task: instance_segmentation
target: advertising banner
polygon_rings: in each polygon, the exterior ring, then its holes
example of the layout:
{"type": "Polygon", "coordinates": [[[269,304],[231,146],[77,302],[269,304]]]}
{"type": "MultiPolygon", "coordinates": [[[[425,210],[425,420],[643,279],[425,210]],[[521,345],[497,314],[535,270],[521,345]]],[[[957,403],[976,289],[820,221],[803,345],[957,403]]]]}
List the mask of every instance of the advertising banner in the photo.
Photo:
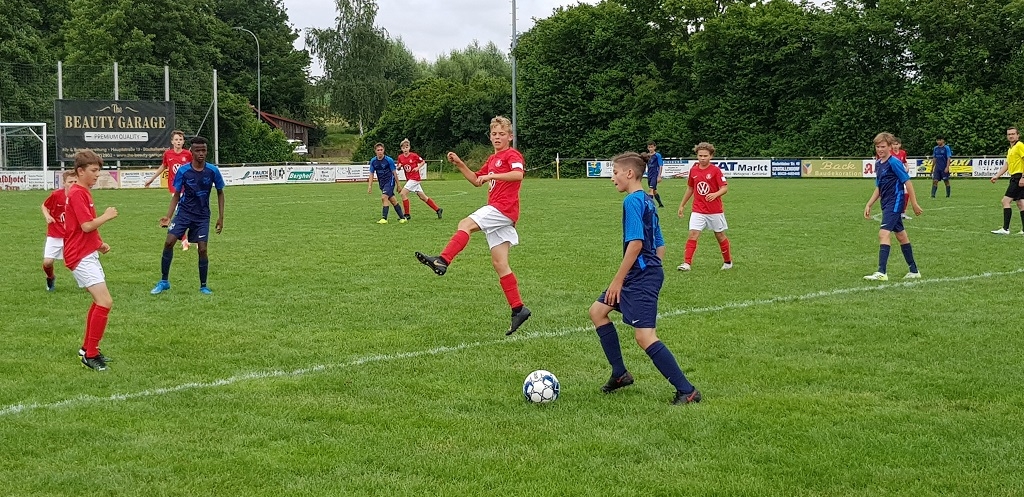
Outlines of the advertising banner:
{"type": "Polygon", "coordinates": [[[55,135],[59,160],[71,161],[77,149],[91,148],[106,161],[159,160],[170,141],[171,133],[175,125],[174,103],[165,101],[55,100],[55,135]]]}
{"type": "Polygon", "coordinates": [[[800,159],[772,159],[770,162],[770,177],[787,178],[801,178],[802,162],[800,159]]]}
{"type": "Polygon", "coordinates": [[[312,181],[315,182],[322,182],[331,183],[335,182],[336,172],[336,167],[332,166],[317,166],[313,168],[314,170],[312,181]]]}
{"type": "Polygon", "coordinates": [[[313,181],[314,171],[313,166],[289,166],[287,169],[286,183],[309,183],[313,181]]]}
{"type": "Polygon", "coordinates": [[[20,190],[41,189],[45,189],[45,174],[41,171],[24,171],[22,172],[6,172],[0,173],[0,190],[20,190]]]}
{"type": "Polygon", "coordinates": [[[662,175],[664,179],[673,178],[687,178],[691,166],[689,160],[685,159],[671,158],[673,159],[665,159],[663,163],[663,171],[662,175]]]}
{"type": "Polygon", "coordinates": [[[145,183],[155,172],[155,170],[129,170],[124,171],[120,171],[118,179],[120,188],[145,188],[145,183]]]}
{"type": "Polygon", "coordinates": [[[612,176],[612,166],[610,161],[586,161],[587,177],[592,178],[600,177],[609,178],[612,176]]]}
{"type": "MultiPolygon", "coordinates": [[[[1006,161],[1005,157],[1001,158],[974,158],[970,159],[973,167],[972,174],[975,177],[992,177],[1005,165],[1006,161]]],[[[1009,173],[1004,173],[1002,177],[1009,177],[1009,173]]]]}
{"type": "MultiPolygon", "coordinates": [[[[972,177],[974,169],[972,159],[955,158],[950,161],[950,175],[953,177],[972,177]]],[[[925,177],[930,177],[934,168],[934,160],[930,158],[924,159],[916,159],[916,176],[925,177]]],[[[991,171],[993,175],[999,169],[991,171]]]]}
{"type": "Polygon", "coordinates": [[[335,182],[351,182],[366,181],[370,176],[370,169],[369,165],[353,165],[349,166],[335,166],[335,182]]]}
{"type": "Polygon", "coordinates": [[[802,161],[802,176],[812,178],[816,177],[845,178],[863,178],[863,159],[812,159],[802,161]]]}

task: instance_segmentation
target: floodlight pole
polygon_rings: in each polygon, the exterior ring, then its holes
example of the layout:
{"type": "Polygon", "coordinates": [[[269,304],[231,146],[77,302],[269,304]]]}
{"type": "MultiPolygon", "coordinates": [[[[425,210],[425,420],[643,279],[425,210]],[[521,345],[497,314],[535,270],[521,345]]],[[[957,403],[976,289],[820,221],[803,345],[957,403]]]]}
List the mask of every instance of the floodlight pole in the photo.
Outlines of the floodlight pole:
{"type": "Polygon", "coordinates": [[[517,38],[516,19],[517,15],[516,0],[511,0],[512,6],[512,18],[511,23],[512,33],[511,50],[510,54],[511,62],[512,86],[512,113],[511,117],[512,133],[512,147],[517,148],[517,111],[516,107],[517,99],[517,72],[515,52],[517,44],[517,38]]]}
{"type": "Polygon", "coordinates": [[[261,104],[261,86],[260,53],[259,41],[255,34],[251,31],[242,27],[237,26],[232,28],[233,29],[246,32],[253,36],[256,43],[257,53],[257,109],[259,115],[260,113],[259,119],[262,119],[261,104]]]}

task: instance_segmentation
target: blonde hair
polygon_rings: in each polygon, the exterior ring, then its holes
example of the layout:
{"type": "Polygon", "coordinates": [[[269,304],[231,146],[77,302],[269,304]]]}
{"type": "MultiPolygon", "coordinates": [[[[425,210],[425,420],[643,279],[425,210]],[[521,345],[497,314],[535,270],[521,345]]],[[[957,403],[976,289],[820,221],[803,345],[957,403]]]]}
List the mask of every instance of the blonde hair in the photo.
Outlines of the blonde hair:
{"type": "Polygon", "coordinates": [[[636,178],[642,177],[646,168],[646,161],[638,154],[634,152],[625,152],[616,156],[611,159],[613,165],[617,164],[633,170],[636,178]]]}
{"type": "Polygon", "coordinates": [[[893,134],[886,132],[881,132],[876,135],[873,141],[873,144],[886,143],[890,146],[898,141],[893,134]]]}
{"type": "Polygon", "coordinates": [[[700,142],[692,149],[696,153],[701,150],[705,150],[709,152],[713,156],[715,152],[715,147],[711,144],[707,142],[700,142]]]}
{"type": "Polygon", "coordinates": [[[496,116],[491,120],[490,125],[490,129],[492,129],[496,126],[503,128],[510,133],[512,132],[512,128],[511,121],[507,118],[503,116],[496,116]]]}
{"type": "Polygon", "coordinates": [[[407,137],[400,142],[400,147],[402,146],[411,145],[410,141],[407,137]]]}
{"type": "Polygon", "coordinates": [[[184,132],[176,129],[171,132],[172,138],[176,135],[180,135],[184,140],[184,132]]]}
{"type": "Polygon", "coordinates": [[[65,170],[62,175],[62,179],[66,182],[70,177],[77,177],[77,171],[74,169],[68,169],[70,170],[65,170]]]}
{"type": "Polygon", "coordinates": [[[102,167],[103,161],[101,157],[90,149],[83,149],[75,153],[74,160],[76,175],[77,173],[77,169],[84,169],[91,165],[95,164],[102,167]]]}

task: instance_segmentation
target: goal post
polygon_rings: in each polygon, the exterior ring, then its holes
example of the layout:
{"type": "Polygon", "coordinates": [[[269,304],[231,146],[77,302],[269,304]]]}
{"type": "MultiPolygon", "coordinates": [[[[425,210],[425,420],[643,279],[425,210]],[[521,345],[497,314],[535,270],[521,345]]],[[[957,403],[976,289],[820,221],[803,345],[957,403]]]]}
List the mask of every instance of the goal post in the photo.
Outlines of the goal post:
{"type": "Polygon", "coordinates": [[[48,171],[48,150],[47,123],[6,123],[0,122],[0,174],[21,173],[36,171],[42,171],[43,184],[44,189],[50,189],[54,182],[48,171]]]}

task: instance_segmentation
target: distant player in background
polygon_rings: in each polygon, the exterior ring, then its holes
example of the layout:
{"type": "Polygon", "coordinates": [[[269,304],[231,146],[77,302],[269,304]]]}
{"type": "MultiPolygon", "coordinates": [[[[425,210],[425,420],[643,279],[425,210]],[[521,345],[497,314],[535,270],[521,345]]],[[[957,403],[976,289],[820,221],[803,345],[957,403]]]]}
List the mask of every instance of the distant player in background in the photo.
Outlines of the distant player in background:
{"type": "Polygon", "coordinates": [[[424,193],[421,184],[421,173],[425,169],[426,165],[425,161],[417,154],[410,151],[410,140],[404,139],[400,145],[402,152],[398,157],[398,167],[402,169],[406,175],[406,183],[400,192],[405,213],[405,219],[411,219],[409,193],[414,191],[419,198],[435,211],[438,219],[442,218],[443,209],[437,206],[437,204],[424,193]]]}
{"type": "Polygon", "coordinates": [[[688,174],[687,189],[681,202],[677,213],[680,218],[684,216],[686,203],[693,197],[693,203],[689,223],[689,233],[685,248],[684,262],[676,268],[681,271],[690,271],[699,236],[703,230],[708,229],[713,231],[720,247],[724,262],[721,270],[727,270],[733,267],[729,240],[725,233],[728,227],[721,198],[728,190],[727,181],[720,169],[711,163],[715,149],[711,143],[701,142],[693,148],[698,158],[698,163],[691,168],[688,174]]]}
{"type": "Polygon", "coordinates": [[[647,145],[648,154],[647,161],[647,179],[650,190],[650,196],[658,202],[659,207],[664,207],[660,195],[657,190],[658,185],[662,180],[663,168],[664,164],[663,159],[660,153],[656,151],[656,143],[650,140],[647,145]]]}
{"type": "Polygon", "coordinates": [[[511,246],[518,245],[519,239],[515,226],[520,214],[519,193],[525,173],[525,161],[519,151],[511,147],[512,135],[511,122],[503,116],[496,116],[490,123],[490,138],[494,151],[482,168],[474,173],[454,152],[448,152],[447,157],[474,186],[489,184],[488,203],[460,221],[457,230],[439,256],[431,256],[416,252],[417,260],[429,267],[438,275],[444,275],[456,256],[467,246],[472,232],[484,231],[490,250],[492,266],[499,277],[499,282],[512,311],[511,324],[505,335],[513,334],[531,315],[530,309],[524,306],[519,291],[518,282],[509,265],[508,259],[511,246]]]}
{"type": "Polygon", "coordinates": [[[950,147],[946,144],[944,136],[939,135],[936,139],[936,145],[933,149],[933,163],[931,197],[935,199],[939,180],[943,181],[946,189],[946,197],[949,198],[951,193],[950,180],[950,169],[952,153],[950,147]]]}
{"type": "Polygon", "coordinates": [[[623,259],[606,291],[590,306],[589,313],[604,352],[612,370],[610,380],[600,389],[607,394],[635,382],[624,364],[617,330],[609,318],[611,311],[621,311],[624,323],[635,328],[635,341],[649,356],[656,367],[676,390],[672,404],[686,404],[700,402],[703,396],[688,380],[671,352],[656,336],[657,309],[660,290],[664,280],[662,261],[664,243],[656,209],[652,200],[644,194],[641,180],[646,164],[638,154],[628,152],[612,158],[612,181],[618,191],[626,193],[623,203],[622,221],[623,233],[623,259]]]}
{"type": "MultiPolygon", "coordinates": [[[[164,152],[162,162],[160,167],[156,172],[145,184],[147,188],[166,171],[167,177],[167,185],[171,195],[174,196],[174,182],[177,172],[183,165],[191,163],[192,159],[192,154],[188,149],[184,149],[184,133],[180,130],[174,130],[172,133],[171,143],[172,147],[164,152]]],[[[188,239],[182,238],[182,250],[188,250],[189,244],[188,239]]]]}
{"type": "Polygon", "coordinates": [[[376,143],[374,147],[376,156],[370,160],[370,174],[368,180],[368,195],[372,190],[372,184],[375,176],[381,191],[382,209],[382,218],[376,223],[381,224],[388,224],[389,206],[393,206],[399,218],[399,223],[406,223],[406,218],[394,194],[397,181],[397,170],[395,162],[391,157],[385,155],[384,144],[376,143]]]}
{"type": "Polygon", "coordinates": [[[199,255],[198,267],[201,294],[212,294],[212,290],[207,286],[207,280],[209,264],[208,253],[209,227],[211,215],[209,201],[212,190],[216,187],[219,213],[215,228],[217,234],[222,233],[224,212],[224,181],[218,167],[205,161],[208,151],[207,140],[197,136],[190,141],[194,160],[186,167],[180,169],[175,179],[175,194],[172,196],[166,216],[160,219],[160,226],[169,227],[162,253],[161,264],[161,279],[151,291],[151,294],[159,294],[171,288],[168,280],[170,267],[173,259],[173,248],[177,239],[187,237],[191,243],[197,243],[199,255]]]}
{"type": "Polygon", "coordinates": [[[100,353],[99,344],[105,332],[112,303],[112,298],[105,282],[105,275],[99,260],[99,253],[108,253],[111,247],[100,238],[98,228],[119,215],[114,207],[108,207],[102,215],[97,216],[90,190],[96,183],[100,176],[103,160],[91,150],[80,150],[75,155],[74,161],[78,182],[70,187],[65,214],[65,229],[63,253],[66,267],[71,271],[80,288],[86,288],[94,301],[88,312],[83,346],[79,351],[82,364],[96,371],[106,371],[108,359],[100,353]]]}
{"type": "Polygon", "coordinates": [[[876,201],[881,200],[882,220],[878,235],[880,244],[878,270],[872,274],[863,277],[868,280],[887,281],[887,262],[891,246],[891,235],[895,234],[910,270],[903,278],[914,279],[922,277],[914,258],[911,243],[903,225],[902,215],[906,203],[910,203],[916,215],[923,213],[918,204],[912,183],[904,165],[890,151],[895,138],[892,134],[882,132],[873,139],[877,158],[875,167],[876,177],[876,187],[864,210],[865,219],[870,219],[872,207],[876,201]]]}
{"type": "MultiPolygon", "coordinates": [[[[1019,140],[1019,132],[1017,128],[1013,127],[1007,129],[1007,137],[1010,146],[1005,164],[990,180],[993,184],[1006,172],[1011,175],[1007,189],[1001,200],[1003,208],[1003,228],[991,232],[995,234],[1009,234],[1009,228],[1012,217],[1011,202],[1016,202],[1024,226],[1024,145],[1019,140]]],[[[1024,234],[1023,230],[1019,234],[1024,234]]]]}
{"type": "Polygon", "coordinates": [[[55,287],[54,260],[63,258],[65,212],[69,193],[72,185],[77,183],[76,169],[64,171],[63,176],[63,187],[52,192],[40,207],[47,224],[47,237],[45,241],[42,266],[46,277],[46,285],[47,291],[53,291],[55,287]]]}

